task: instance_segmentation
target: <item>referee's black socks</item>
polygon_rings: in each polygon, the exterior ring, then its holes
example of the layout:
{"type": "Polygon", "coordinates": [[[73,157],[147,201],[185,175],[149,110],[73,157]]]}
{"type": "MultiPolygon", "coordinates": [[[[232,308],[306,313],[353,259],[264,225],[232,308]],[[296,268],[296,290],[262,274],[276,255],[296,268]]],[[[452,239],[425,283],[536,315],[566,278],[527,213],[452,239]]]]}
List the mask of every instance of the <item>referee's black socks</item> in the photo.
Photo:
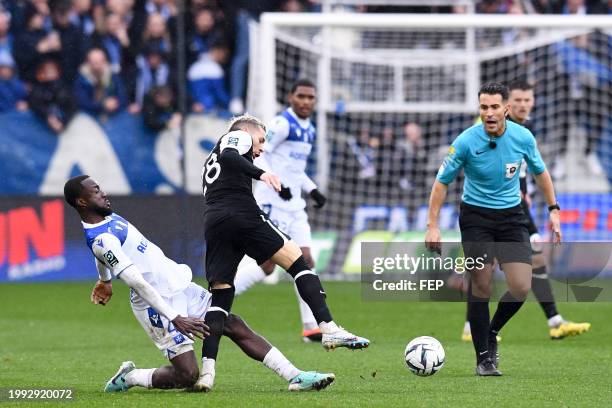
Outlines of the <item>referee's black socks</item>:
{"type": "Polygon", "coordinates": [[[212,298],[211,305],[205,316],[205,323],[209,328],[210,335],[204,339],[202,349],[202,357],[216,360],[218,352],[220,340],[223,333],[225,320],[230,313],[233,302],[235,287],[220,289],[211,289],[212,298]]]}
{"type": "Polygon", "coordinates": [[[536,298],[540,304],[547,318],[549,319],[558,314],[551,287],[547,274],[546,265],[538,268],[533,269],[531,288],[536,298]]]}
{"type": "Polygon", "coordinates": [[[286,270],[293,278],[301,298],[308,304],[318,324],[325,322],[330,322],[333,320],[325,299],[325,292],[322,286],[319,278],[315,273],[311,271],[303,256],[301,256],[286,270]]]}
{"type": "Polygon", "coordinates": [[[496,336],[499,332],[504,326],[521,307],[525,301],[521,301],[513,297],[510,292],[506,292],[499,301],[497,309],[491,321],[490,328],[490,336],[496,336]]]}
{"type": "Polygon", "coordinates": [[[488,357],[488,343],[489,321],[489,299],[475,296],[471,293],[472,288],[470,286],[468,293],[468,319],[471,331],[473,344],[476,352],[477,360],[477,364],[478,364],[488,357]]]}

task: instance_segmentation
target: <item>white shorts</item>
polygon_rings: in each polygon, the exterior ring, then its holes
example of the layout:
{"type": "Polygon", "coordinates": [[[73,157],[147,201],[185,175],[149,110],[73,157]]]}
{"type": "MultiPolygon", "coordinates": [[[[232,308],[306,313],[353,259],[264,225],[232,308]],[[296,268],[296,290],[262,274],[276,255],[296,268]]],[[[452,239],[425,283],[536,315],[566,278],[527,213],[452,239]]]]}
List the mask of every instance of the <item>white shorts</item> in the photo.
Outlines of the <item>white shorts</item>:
{"type": "MultiPolygon", "coordinates": [[[[171,359],[180,354],[193,350],[193,341],[176,330],[171,322],[165,317],[161,315],[151,307],[143,309],[131,302],[134,315],[151,339],[166,358],[171,359]]],[[[202,318],[203,319],[211,303],[212,297],[209,291],[194,283],[192,281],[187,288],[182,292],[170,298],[163,298],[167,303],[172,306],[174,310],[182,316],[202,318]]]]}
{"type": "Polygon", "coordinates": [[[264,213],[267,214],[272,223],[285,233],[290,236],[293,241],[300,247],[311,247],[312,243],[311,231],[306,210],[292,211],[286,211],[270,204],[262,204],[261,208],[264,213]]]}

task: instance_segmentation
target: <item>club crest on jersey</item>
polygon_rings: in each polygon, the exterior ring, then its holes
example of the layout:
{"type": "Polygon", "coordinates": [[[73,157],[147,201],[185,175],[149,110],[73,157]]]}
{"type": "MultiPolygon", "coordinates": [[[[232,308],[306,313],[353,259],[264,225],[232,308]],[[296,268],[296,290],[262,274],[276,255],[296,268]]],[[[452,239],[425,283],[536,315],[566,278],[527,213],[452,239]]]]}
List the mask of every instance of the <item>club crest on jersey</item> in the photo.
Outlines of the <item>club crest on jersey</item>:
{"type": "Polygon", "coordinates": [[[506,172],[505,177],[509,179],[513,178],[514,176],[517,172],[519,165],[518,163],[508,163],[504,166],[506,166],[506,172]]]}
{"type": "Polygon", "coordinates": [[[456,151],[455,147],[451,145],[449,148],[448,153],[449,157],[450,156],[454,155],[456,151]]]}
{"type": "Polygon", "coordinates": [[[119,261],[111,250],[110,250],[103,254],[105,259],[108,263],[110,267],[112,267],[119,263],[119,261]]]}
{"type": "Polygon", "coordinates": [[[228,139],[228,145],[238,146],[239,139],[238,138],[238,137],[229,136],[228,139]]]}

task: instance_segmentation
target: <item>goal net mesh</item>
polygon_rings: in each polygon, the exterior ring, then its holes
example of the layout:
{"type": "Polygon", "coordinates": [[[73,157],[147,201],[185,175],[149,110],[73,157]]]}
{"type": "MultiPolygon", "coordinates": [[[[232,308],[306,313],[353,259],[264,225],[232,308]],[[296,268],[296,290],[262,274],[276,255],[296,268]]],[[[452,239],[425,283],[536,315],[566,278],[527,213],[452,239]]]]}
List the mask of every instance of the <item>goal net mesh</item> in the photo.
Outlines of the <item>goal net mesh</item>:
{"type": "MultiPolygon", "coordinates": [[[[389,232],[424,231],[429,192],[437,171],[453,139],[477,120],[477,89],[482,82],[524,79],[535,85],[536,104],[531,117],[534,132],[544,159],[554,177],[563,212],[564,232],[569,240],[608,240],[612,238],[611,198],[609,192],[609,180],[612,174],[612,100],[612,41],[609,28],[467,28],[368,28],[275,26],[275,89],[266,89],[255,74],[251,76],[250,95],[256,99],[264,92],[274,92],[278,111],[283,108],[291,83],[305,76],[319,85],[317,115],[325,115],[324,128],[317,128],[319,143],[325,138],[324,154],[312,155],[310,173],[327,190],[328,204],[321,210],[308,209],[310,221],[314,231],[332,231],[338,235],[332,260],[326,273],[341,273],[347,251],[356,235],[364,231],[384,231],[389,232]]],[[[449,193],[441,215],[441,229],[456,230],[463,176],[449,186],[449,193]]],[[[544,233],[547,213],[541,196],[532,184],[533,209],[539,229],[544,233]]]]}

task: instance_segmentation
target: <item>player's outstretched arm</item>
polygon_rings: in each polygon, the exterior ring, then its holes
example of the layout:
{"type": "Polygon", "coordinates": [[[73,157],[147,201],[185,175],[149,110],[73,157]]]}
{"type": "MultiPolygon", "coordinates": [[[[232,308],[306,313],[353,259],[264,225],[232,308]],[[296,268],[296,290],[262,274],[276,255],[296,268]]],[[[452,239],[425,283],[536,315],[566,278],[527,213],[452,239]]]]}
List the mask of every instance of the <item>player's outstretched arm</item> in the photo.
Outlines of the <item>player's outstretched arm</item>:
{"type": "Polygon", "coordinates": [[[438,220],[441,207],[445,200],[448,188],[448,186],[435,179],[432,189],[429,202],[427,230],[425,237],[426,248],[436,252],[441,253],[441,234],[438,225],[438,220]]]}
{"type": "Polygon", "coordinates": [[[264,171],[255,165],[245,158],[240,155],[239,151],[233,148],[225,148],[220,155],[219,162],[221,166],[229,168],[233,168],[244,174],[245,174],[254,179],[259,180],[264,171]]]}

